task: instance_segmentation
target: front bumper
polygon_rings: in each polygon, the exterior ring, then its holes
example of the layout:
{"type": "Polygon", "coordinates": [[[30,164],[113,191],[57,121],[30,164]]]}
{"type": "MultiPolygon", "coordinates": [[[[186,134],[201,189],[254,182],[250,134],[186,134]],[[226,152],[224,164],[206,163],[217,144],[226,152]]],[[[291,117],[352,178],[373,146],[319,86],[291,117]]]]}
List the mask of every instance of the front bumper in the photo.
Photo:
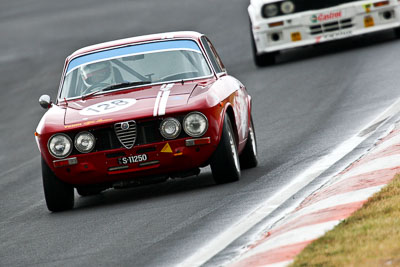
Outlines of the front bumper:
{"type": "Polygon", "coordinates": [[[250,13],[253,34],[258,54],[273,52],[325,42],[380,31],[400,27],[400,9],[398,0],[391,0],[388,5],[376,7],[370,1],[367,5],[365,1],[360,1],[320,10],[303,12],[294,14],[266,19],[250,13]]]}
{"type": "Polygon", "coordinates": [[[169,177],[192,170],[199,167],[206,165],[216,148],[215,141],[208,137],[198,138],[199,139],[188,138],[168,141],[133,147],[132,149],[117,149],[92,153],[75,155],[62,160],[54,160],[51,167],[58,178],[70,184],[77,185],[111,184],[121,181],[127,180],[142,179],[148,177],[162,176],[169,177]],[[146,160],[141,162],[120,164],[117,158],[134,156],[146,154],[146,160]]]}

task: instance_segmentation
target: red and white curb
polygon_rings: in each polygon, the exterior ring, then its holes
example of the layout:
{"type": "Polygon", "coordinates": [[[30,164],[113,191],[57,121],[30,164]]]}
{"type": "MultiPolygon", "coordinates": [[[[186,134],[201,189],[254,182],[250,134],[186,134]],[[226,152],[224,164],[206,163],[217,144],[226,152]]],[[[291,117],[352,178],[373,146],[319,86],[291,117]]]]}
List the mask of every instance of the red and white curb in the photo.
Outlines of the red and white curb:
{"type": "MultiPolygon", "coordinates": [[[[204,245],[176,266],[183,267],[196,267],[201,266],[225,249],[233,242],[264,220],[280,207],[287,201],[321,175],[332,166],[351,152],[364,141],[372,135],[380,125],[396,115],[400,113],[400,99],[398,99],[365,127],[359,133],[345,141],[328,154],[320,158],[288,183],[283,185],[273,194],[252,209],[244,212],[243,217],[227,226],[224,231],[220,233],[210,240],[204,241],[204,245]]],[[[253,251],[251,250],[237,261],[236,259],[232,259],[227,263],[222,264],[225,266],[233,262],[241,265],[242,259],[253,256],[261,251],[256,244],[253,251]]],[[[281,245],[298,245],[304,247],[305,245],[301,243],[309,240],[302,238],[299,244],[287,241],[281,245]]],[[[272,236],[259,241],[260,245],[266,241],[272,239],[272,236]]],[[[259,265],[266,265],[271,264],[266,261],[259,265]]],[[[278,246],[274,246],[266,249],[280,248],[278,246]]],[[[375,191],[367,192],[371,194],[380,188],[374,188],[375,191]]],[[[290,261],[294,257],[288,257],[286,261],[290,261]]],[[[290,206],[285,212],[285,214],[289,213],[290,206]]],[[[274,233],[274,238],[278,236],[278,233],[274,233]]],[[[283,260],[276,261],[270,263],[278,263],[283,260]]],[[[324,227],[321,235],[326,231],[324,227]]],[[[292,248],[297,251],[297,247],[292,248]]],[[[282,255],[288,255],[287,252],[282,255]]]]}
{"type": "Polygon", "coordinates": [[[247,247],[246,251],[237,259],[229,264],[230,267],[253,266],[286,266],[292,262],[295,256],[301,252],[308,244],[336,226],[342,220],[348,217],[365,203],[370,196],[377,192],[391,180],[400,170],[400,126],[398,125],[389,134],[378,142],[371,151],[352,164],[307,198],[278,225],[267,232],[255,243],[247,247]]]}

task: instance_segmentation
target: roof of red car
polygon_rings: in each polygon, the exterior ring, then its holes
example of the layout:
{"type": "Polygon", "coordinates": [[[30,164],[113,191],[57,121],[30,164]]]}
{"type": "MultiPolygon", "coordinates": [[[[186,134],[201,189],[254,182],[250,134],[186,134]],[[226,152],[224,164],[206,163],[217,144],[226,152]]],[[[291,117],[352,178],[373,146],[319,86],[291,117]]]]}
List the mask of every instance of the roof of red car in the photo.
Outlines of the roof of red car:
{"type": "Polygon", "coordinates": [[[153,41],[159,40],[179,38],[198,39],[203,35],[197,32],[191,31],[180,31],[178,32],[171,32],[146,35],[128,38],[111,41],[97,44],[81,48],[73,53],[69,57],[68,55],[67,61],[77,56],[91,52],[108,48],[117,47],[123,45],[153,41]]]}

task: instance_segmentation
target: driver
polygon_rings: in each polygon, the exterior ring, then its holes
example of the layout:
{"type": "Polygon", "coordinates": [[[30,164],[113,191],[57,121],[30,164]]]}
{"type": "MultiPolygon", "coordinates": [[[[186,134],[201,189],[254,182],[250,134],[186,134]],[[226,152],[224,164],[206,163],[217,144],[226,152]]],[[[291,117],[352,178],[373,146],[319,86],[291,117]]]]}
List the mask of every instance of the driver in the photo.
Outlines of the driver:
{"type": "Polygon", "coordinates": [[[82,74],[84,83],[86,85],[87,89],[91,88],[100,87],[106,87],[114,83],[114,81],[112,73],[112,67],[110,62],[108,61],[102,61],[104,62],[99,62],[82,66],[81,69],[82,74]]]}

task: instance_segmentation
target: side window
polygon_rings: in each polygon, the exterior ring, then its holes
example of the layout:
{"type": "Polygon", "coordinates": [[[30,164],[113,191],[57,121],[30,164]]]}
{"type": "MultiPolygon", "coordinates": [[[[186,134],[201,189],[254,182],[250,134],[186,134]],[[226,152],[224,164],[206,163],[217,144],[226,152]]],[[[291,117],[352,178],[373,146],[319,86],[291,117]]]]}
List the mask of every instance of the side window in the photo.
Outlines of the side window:
{"type": "Polygon", "coordinates": [[[223,73],[224,72],[226,71],[225,67],[216,50],[210,41],[207,39],[209,45],[212,51],[214,56],[216,59],[219,66],[223,73]]]}
{"type": "Polygon", "coordinates": [[[213,67],[217,73],[220,73],[225,71],[225,69],[223,66],[221,61],[215,51],[215,50],[209,40],[204,36],[202,36],[201,39],[203,45],[206,51],[209,56],[211,63],[213,66],[213,67]]]}

